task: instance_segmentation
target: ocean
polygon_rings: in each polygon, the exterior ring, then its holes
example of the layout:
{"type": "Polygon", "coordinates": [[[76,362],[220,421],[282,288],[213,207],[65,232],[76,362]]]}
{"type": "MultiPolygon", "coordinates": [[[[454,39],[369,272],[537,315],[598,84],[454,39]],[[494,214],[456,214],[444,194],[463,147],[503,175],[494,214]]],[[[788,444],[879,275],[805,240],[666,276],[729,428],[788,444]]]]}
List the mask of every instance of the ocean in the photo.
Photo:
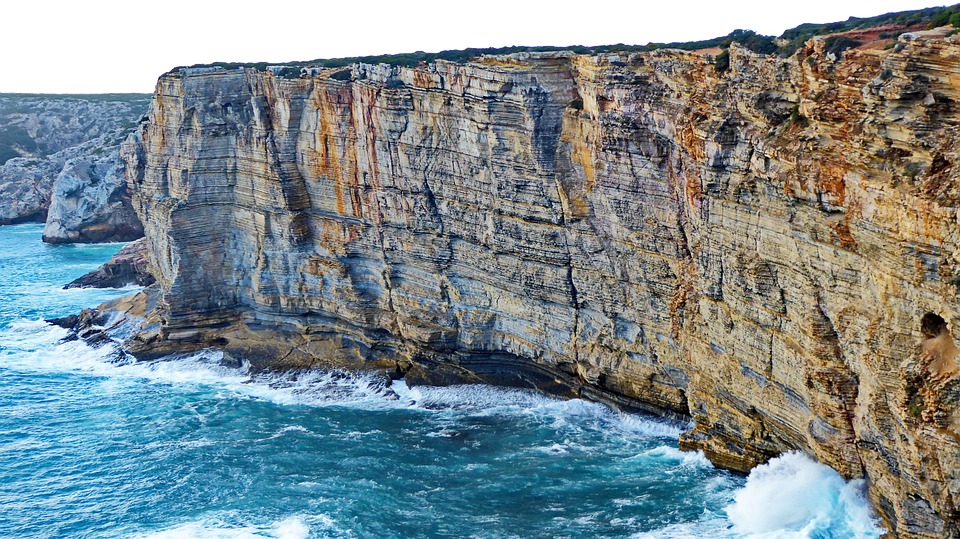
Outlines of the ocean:
{"type": "Polygon", "coordinates": [[[642,415],[622,414],[598,403],[557,400],[526,391],[480,386],[409,388],[401,380],[387,387],[375,377],[341,372],[317,371],[253,376],[246,369],[223,366],[216,350],[139,364],[108,346],[94,349],[79,341],[62,341],[68,332],[43,322],[137,290],[61,290],[62,285],[104,263],[121,245],[45,245],[41,241],[42,224],[0,226],[0,538],[685,538],[877,538],[883,533],[864,498],[864,484],[847,481],[801,454],[788,453],[744,477],[714,468],[701,454],[677,451],[677,437],[689,426],[642,415]]]}

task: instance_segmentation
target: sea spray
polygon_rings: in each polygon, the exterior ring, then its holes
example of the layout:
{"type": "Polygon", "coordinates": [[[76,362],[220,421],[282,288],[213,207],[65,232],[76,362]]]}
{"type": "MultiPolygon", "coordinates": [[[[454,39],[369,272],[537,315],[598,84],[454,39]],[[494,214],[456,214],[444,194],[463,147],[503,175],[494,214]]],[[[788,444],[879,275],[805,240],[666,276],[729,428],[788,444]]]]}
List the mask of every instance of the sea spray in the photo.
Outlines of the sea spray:
{"type": "Polygon", "coordinates": [[[802,453],[790,452],[755,468],[750,474],[744,487],[737,492],[733,503],[725,509],[736,531],[747,537],[782,538],[845,537],[851,539],[878,538],[883,531],[872,520],[869,508],[863,495],[864,485],[861,480],[847,482],[835,471],[814,461],[802,453]]]}
{"type": "Polygon", "coordinates": [[[810,503],[802,518],[786,511],[781,522],[753,519],[751,491],[766,481],[783,482],[789,474],[749,480],[714,468],[701,454],[677,451],[677,436],[690,425],[617,412],[596,402],[554,400],[529,391],[478,386],[412,387],[376,375],[314,370],[263,374],[225,364],[219,351],[209,350],[148,363],[136,362],[109,345],[94,349],[79,341],[61,341],[67,333],[40,320],[79,311],[125,291],[61,291],[58,286],[95,267],[118,247],[49,247],[39,243],[40,225],[0,227],[0,446],[0,536],[114,537],[396,538],[429,537],[787,537],[877,537],[858,483],[847,483],[818,469],[798,468],[812,491],[827,492],[828,504],[810,503]],[[728,506],[745,508],[732,520],[723,509],[728,506]]]}
{"type": "Polygon", "coordinates": [[[238,523],[243,518],[236,515],[218,515],[207,517],[201,520],[180,524],[167,529],[155,532],[134,535],[131,539],[307,539],[311,537],[333,538],[338,537],[350,537],[349,534],[338,533],[334,520],[326,516],[312,517],[295,516],[286,518],[280,521],[259,525],[251,523],[238,523]]]}

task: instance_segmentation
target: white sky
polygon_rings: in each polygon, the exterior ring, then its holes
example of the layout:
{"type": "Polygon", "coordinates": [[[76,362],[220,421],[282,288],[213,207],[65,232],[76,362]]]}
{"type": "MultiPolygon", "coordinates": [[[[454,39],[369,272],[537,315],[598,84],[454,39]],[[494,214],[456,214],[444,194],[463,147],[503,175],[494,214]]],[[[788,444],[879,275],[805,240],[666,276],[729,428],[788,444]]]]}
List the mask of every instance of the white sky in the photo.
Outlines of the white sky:
{"type": "Polygon", "coordinates": [[[774,36],[803,22],[829,22],[944,4],[937,0],[723,0],[701,1],[665,0],[581,0],[577,1],[467,0],[309,0],[214,1],[202,0],[6,0],[0,18],[0,92],[84,93],[99,92],[151,92],[157,77],[174,66],[217,61],[283,61],[489,46],[599,44],[683,41],[712,38],[742,27],[774,36]]]}

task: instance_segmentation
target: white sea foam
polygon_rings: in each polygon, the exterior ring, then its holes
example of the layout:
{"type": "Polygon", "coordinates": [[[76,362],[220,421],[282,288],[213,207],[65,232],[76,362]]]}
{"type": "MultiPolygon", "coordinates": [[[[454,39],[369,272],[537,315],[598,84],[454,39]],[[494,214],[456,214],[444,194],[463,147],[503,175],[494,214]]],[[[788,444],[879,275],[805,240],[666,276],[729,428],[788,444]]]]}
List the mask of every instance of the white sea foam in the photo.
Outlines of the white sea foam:
{"type": "Polygon", "coordinates": [[[346,406],[368,409],[394,409],[399,408],[468,413],[472,415],[525,414],[549,419],[559,427],[582,424],[602,424],[612,432],[642,436],[675,439],[689,426],[669,421],[617,412],[604,405],[577,399],[563,400],[547,397],[532,391],[479,385],[464,385],[445,387],[408,387],[401,379],[388,387],[385,379],[377,374],[318,370],[278,373],[252,373],[247,365],[237,368],[223,364],[223,353],[212,349],[150,362],[137,362],[121,353],[118,347],[110,345],[94,348],[81,341],[61,342],[67,331],[40,321],[19,321],[0,333],[0,365],[25,371],[74,372],[110,378],[207,387],[223,392],[223,396],[256,398],[283,405],[346,406]]]}
{"type": "Polygon", "coordinates": [[[729,521],[721,517],[709,516],[697,522],[676,524],[668,526],[649,532],[642,532],[632,535],[630,539],[739,539],[743,537],[729,528],[729,521]]]}
{"type": "Polygon", "coordinates": [[[314,434],[308,429],[299,425],[292,425],[288,426],[285,426],[263,440],[277,439],[292,434],[304,434],[309,435],[314,434]]]}
{"type": "Polygon", "coordinates": [[[536,450],[543,453],[552,454],[565,454],[570,452],[566,444],[555,443],[548,446],[536,448],[536,450]]]}
{"type": "MultiPolygon", "coordinates": [[[[725,515],[707,511],[698,521],[671,525],[656,530],[634,534],[631,539],[809,539],[827,537],[842,537],[846,539],[878,539],[882,533],[864,495],[864,483],[858,480],[847,482],[838,473],[800,453],[788,453],[752,470],[745,485],[733,492],[733,500],[725,509],[725,515]]],[[[730,494],[727,485],[723,484],[710,495],[717,495],[719,503],[730,494]]],[[[669,457],[673,448],[656,448],[647,453],[669,457]]]]}
{"type": "Polygon", "coordinates": [[[442,387],[424,386],[409,387],[404,383],[399,383],[394,390],[401,399],[414,406],[426,409],[445,409],[468,408],[494,412],[518,408],[531,409],[554,401],[537,393],[517,389],[499,388],[492,391],[490,387],[479,385],[462,385],[442,387]]]}
{"type": "Polygon", "coordinates": [[[489,415],[523,413],[554,418],[556,425],[574,423],[602,423],[613,431],[649,437],[675,438],[690,426],[667,420],[617,412],[605,405],[579,399],[562,400],[545,396],[529,390],[503,388],[480,385],[459,385],[443,387],[425,386],[410,387],[401,381],[394,384],[392,388],[402,401],[411,406],[426,409],[443,409],[447,410],[468,409],[474,414],[489,415]]]}
{"type": "Polygon", "coordinates": [[[349,533],[336,531],[335,522],[329,517],[321,515],[308,518],[314,526],[309,525],[304,517],[295,516],[265,525],[245,524],[233,524],[227,521],[236,519],[225,519],[221,517],[212,517],[182,524],[159,531],[133,535],[137,539],[305,539],[310,536],[312,531],[320,532],[320,537],[350,537],[349,533]]]}
{"type": "Polygon", "coordinates": [[[223,364],[223,354],[215,350],[205,350],[197,353],[171,356],[158,361],[138,362],[122,354],[117,346],[110,345],[94,348],[79,340],[61,342],[68,331],[39,321],[21,321],[0,332],[0,366],[34,372],[73,372],[111,378],[170,384],[210,387],[225,391],[225,395],[251,397],[282,404],[319,405],[334,404],[350,404],[386,407],[395,405],[388,397],[392,395],[385,386],[383,379],[371,374],[358,374],[319,370],[294,373],[252,374],[248,365],[237,368],[223,364]]]}
{"type": "Polygon", "coordinates": [[[736,493],[734,501],[726,510],[735,530],[746,537],[757,538],[807,538],[831,530],[833,535],[854,539],[878,538],[883,532],[874,522],[863,494],[864,484],[859,480],[847,482],[836,472],[800,453],[788,453],[752,470],[745,486],[736,493]]]}
{"type": "Polygon", "coordinates": [[[659,446],[642,453],[639,457],[652,458],[660,460],[675,461],[683,468],[712,468],[713,466],[703,453],[702,451],[681,451],[675,447],[669,446],[659,446]]]}

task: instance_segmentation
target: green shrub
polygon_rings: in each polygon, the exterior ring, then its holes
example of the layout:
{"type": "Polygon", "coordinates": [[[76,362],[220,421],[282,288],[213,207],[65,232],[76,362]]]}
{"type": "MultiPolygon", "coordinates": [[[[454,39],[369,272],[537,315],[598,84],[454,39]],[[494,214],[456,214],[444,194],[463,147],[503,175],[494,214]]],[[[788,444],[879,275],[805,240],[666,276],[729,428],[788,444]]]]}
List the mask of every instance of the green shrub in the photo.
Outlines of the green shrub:
{"type": "Polygon", "coordinates": [[[933,28],[950,24],[955,27],[960,27],[960,7],[956,6],[951,6],[953,7],[946,8],[934,15],[929,22],[928,27],[933,28]]]}
{"type": "Polygon", "coordinates": [[[760,35],[751,30],[736,30],[730,34],[731,40],[758,54],[771,54],[777,52],[778,48],[772,37],[760,35]]]}
{"type": "MultiPolygon", "coordinates": [[[[397,66],[414,67],[420,64],[443,60],[455,62],[466,62],[483,55],[500,55],[524,52],[568,51],[578,54],[594,54],[608,52],[640,52],[664,49],[696,50],[717,47],[725,48],[735,42],[758,54],[777,53],[785,57],[791,55],[801,48],[806,41],[815,36],[892,25],[909,26],[925,24],[936,26],[952,24],[960,29],[960,4],[949,7],[940,7],[890,13],[868,18],[851,17],[845,21],[822,24],[805,23],[784,32],[779,39],[784,42],[779,47],[773,37],[761,35],[751,30],[736,30],[728,35],[700,41],[663,43],[648,43],[644,45],[619,44],[591,46],[576,45],[562,46],[517,46],[447,50],[432,53],[421,51],[406,53],[315,60],[295,63],[296,67],[315,66],[330,68],[346,66],[357,63],[376,64],[385,63],[397,66]]],[[[198,64],[188,67],[221,67],[230,70],[242,67],[265,70],[269,62],[238,63],[234,62],[219,62],[210,64],[198,64]]],[[[718,54],[716,66],[721,73],[726,67],[718,54]]],[[[854,45],[844,46],[841,42],[837,54],[854,45]]],[[[179,67],[170,71],[175,73],[179,67]]]]}
{"type": "Polygon", "coordinates": [[[832,53],[839,59],[845,50],[856,47],[863,44],[859,41],[846,36],[841,35],[828,37],[824,42],[824,49],[825,53],[832,53]]]}
{"type": "Polygon", "coordinates": [[[904,172],[907,177],[911,180],[915,180],[918,175],[923,171],[923,165],[916,162],[912,162],[907,164],[904,168],[904,172]]]}
{"type": "Polygon", "coordinates": [[[800,113],[798,104],[792,107],[790,115],[790,123],[793,125],[798,125],[805,128],[808,124],[808,120],[805,116],[800,113]]]}
{"type": "Polygon", "coordinates": [[[0,129],[0,164],[4,163],[11,158],[20,157],[21,153],[17,151],[17,147],[27,153],[37,153],[40,149],[37,144],[24,128],[17,126],[8,126],[0,129]]]}
{"type": "Polygon", "coordinates": [[[907,407],[911,415],[915,417],[919,417],[925,409],[925,402],[923,396],[919,394],[914,394],[908,399],[907,407]]]}
{"type": "Polygon", "coordinates": [[[4,147],[0,146],[0,165],[5,164],[8,160],[21,156],[12,149],[8,147],[4,147]]]}
{"type": "Polygon", "coordinates": [[[728,70],[730,63],[729,52],[728,50],[724,50],[716,56],[714,65],[717,72],[721,74],[728,70]]]}
{"type": "Polygon", "coordinates": [[[298,79],[300,76],[300,69],[297,67],[285,67],[278,72],[277,76],[284,79],[298,79]]]}
{"type": "Polygon", "coordinates": [[[814,36],[847,31],[873,28],[886,25],[896,25],[909,26],[925,24],[931,27],[942,26],[949,23],[951,15],[960,11],[960,4],[950,7],[937,7],[899,12],[894,12],[867,18],[850,17],[847,21],[824,24],[805,23],[784,32],[780,37],[787,42],[779,50],[781,56],[789,56],[798,50],[808,40],[814,36]]]}

